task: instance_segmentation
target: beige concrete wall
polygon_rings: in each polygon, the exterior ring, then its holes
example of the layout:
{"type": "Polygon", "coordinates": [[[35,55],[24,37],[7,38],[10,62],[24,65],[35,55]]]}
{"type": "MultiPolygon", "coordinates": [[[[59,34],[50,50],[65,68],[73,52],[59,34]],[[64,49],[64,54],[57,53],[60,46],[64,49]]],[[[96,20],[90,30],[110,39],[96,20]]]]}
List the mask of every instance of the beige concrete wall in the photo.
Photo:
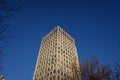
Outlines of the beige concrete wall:
{"type": "Polygon", "coordinates": [[[70,80],[72,80],[68,78],[73,78],[75,74],[75,69],[73,68],[79,68],[79,63],[78,59],[77,52],[75,45],[74,39],[59,26],[57,26],[57,27],[47,34],[42,40],[39,53],[38,56],[35,69],[34,73],[33,80],[68,80],[66,79],[70,80]]]}

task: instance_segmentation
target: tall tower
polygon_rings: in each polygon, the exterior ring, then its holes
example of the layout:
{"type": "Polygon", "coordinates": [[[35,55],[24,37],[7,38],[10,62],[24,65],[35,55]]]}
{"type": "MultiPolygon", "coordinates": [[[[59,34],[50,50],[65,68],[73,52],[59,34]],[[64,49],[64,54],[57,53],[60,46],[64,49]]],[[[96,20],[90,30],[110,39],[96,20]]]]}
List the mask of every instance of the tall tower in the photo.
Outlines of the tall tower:
{"type": "Polygon", "coordinates": [[[43,38],[42,39],[42,40],[38,56],[35,69],[34,73],[33,80],[81,80],[79,72],[80,70],[79,63],[78,59],[77,52],[75,44],[74,39],[59,26],[58,26],[50,32],[43,38]]]}

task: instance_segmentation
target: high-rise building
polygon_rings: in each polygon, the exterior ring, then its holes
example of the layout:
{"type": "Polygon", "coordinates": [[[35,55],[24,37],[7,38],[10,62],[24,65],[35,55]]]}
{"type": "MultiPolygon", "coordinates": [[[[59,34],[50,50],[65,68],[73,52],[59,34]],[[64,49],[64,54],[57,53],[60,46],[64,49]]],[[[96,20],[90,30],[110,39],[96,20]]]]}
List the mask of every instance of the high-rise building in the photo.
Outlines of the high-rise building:
{"type": "Polygon", "coordinates": [[[34,73],[33,80],[81,80],[80,77],[79,71],[80,71],[79,63],[78,59],[77,52],[74,40],[72,37],[59,26],[58,26],[50,32],[43,38],[42,39],[40,48],[37,60],[35,69],[34,73]]]}

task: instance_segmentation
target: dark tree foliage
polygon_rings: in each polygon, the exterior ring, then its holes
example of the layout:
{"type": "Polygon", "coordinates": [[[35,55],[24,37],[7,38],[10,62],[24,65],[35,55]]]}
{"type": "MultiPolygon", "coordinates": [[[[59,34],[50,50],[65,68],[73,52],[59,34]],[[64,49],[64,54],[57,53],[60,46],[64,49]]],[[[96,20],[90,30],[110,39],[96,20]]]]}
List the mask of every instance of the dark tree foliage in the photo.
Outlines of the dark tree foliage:
{"type": "Polygon", "coordinates": [[[82,65],[81,63],[81,70],[80,68],[81,72],[80,71],[82,79],[83,80],[120,80],[120,64],[119,63],[115,63],[113,70],[110,66],[109,68],[109,65],[104,64],[100,65],[98,59],[95,57],[93,57],[89,60],[84,60],[82,65]]]}
{"type": "Polygon", "coordinates": [[[114,69],[113,72],[113,79],[116,80],[120,80],[120,63],[115,63],[114,69]]]}
{"type": "Polygon", "coordinates": [[[11,0],[0,0],[0,22],[4,22],[6,20],[4,19],[10,18],[10,17],[18,8],[15,3],[15,1],[11,0]]]}
{"type": "Polygon", "coordinates": [[[83,80],[94,80],[99,79],[100,75],[99,77],[100,71],[99,67],[98,63],[99,65],[97,58],[93,57],[93,58],[89,60],[84,60],[82,65],[81,63],[81,70],[80,68],[81,72],[81,75],[83,80]]]}
{"type": "Polygon", "coordinates": [[[11,35],[7,33],[8,29],[8,25],[7,21],[19,8],[17,6],[15,1],[11,0],[0,0],[0,40],[6,40],[8,38],[13,37],[11,35]]]}
{"type": "MultiPolygon", "coordinates": [[[[9,29],[8,31],[9,27],[8,29],[8,24],[7,20],[13,15],[14,15],[14,14],[19,8],[16,4],[16,2],[12,0],[0,0],[0,60],[1,62],[1,57],[2,51],[1,44],[4,40],[6,42],[7,39],[12,37],[12,35],[8,33],[9,29]]],[[[2,71],[3,70],[2,65],[0,65],[0,75],[2,71]]]]}

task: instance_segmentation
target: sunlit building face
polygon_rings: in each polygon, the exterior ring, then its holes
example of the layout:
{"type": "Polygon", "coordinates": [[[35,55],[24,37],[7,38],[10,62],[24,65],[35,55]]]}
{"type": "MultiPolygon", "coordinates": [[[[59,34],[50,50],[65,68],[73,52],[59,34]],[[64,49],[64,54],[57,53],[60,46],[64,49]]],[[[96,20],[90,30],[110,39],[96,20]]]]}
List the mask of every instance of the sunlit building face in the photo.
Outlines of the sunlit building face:
{"type": "Polygon", "coordinates": [[[79,72],[80,66],[79,68],[79,63],[76,49],[74,39],[59,26],[58,26],[50,32],[43,38],[42,39],[39,52],[34,73],[33,80],[73,80],[77,78],[78,80],[82,80],[80,78],[79,72]]]}

